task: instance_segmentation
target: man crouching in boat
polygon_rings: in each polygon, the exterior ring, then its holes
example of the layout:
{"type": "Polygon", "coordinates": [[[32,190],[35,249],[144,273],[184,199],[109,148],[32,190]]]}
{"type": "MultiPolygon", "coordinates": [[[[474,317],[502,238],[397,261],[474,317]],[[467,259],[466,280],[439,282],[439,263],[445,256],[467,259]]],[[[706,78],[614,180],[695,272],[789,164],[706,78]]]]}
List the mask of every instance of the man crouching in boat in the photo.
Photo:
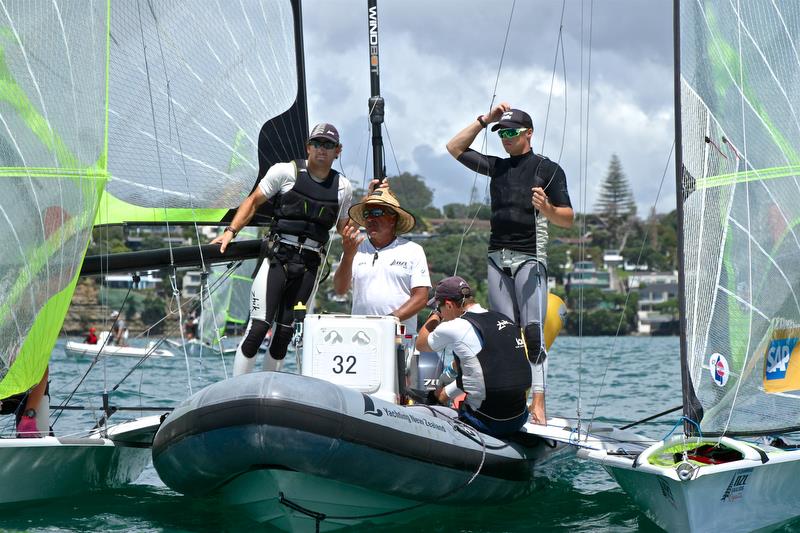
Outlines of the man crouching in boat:
{"type": "Polygon", "coordinates": [[[464,279],[454,276],[444,279],[437,285],[434,296],[428,303],[436,308],[421,329],[416,344],[418,350],[448,352],[456,358],[457,378],[445,387],[436,388],[438,402],[445,404],[463,392],[467,394],[459,409],[459,418],[484,433],[498,437],[508,436],[518,431],[528,420],[527,393],[532,384],[532,373],[518,329],[509,318],[495,311],[488,311],[475,302],[472,290],[464,279]]]}
{"type": "Polygon", "coordinates": [[[350,182],[331,167],[342,151],[337,129],[328,123],[320,123],[313,128],[307,142],[308,159],[272,165],[254,191],[241,203],[229,227],[211,243],[221,245],[220,250],[224,253],[228,244],[253,217],[257,209],[269,199],[275,198],[274,221],[251,290],[251,315],[245,335],[237,350],[232,374],[239,375],[252,371],[258,349],[270,328],[274,326],[269,356],[279,361],[285,357],[293,332],[293,307],[299,302],[306,303],[312,292],[330,230],[335,224],[340,235],[347,222],[352,193],[350,182]]]}

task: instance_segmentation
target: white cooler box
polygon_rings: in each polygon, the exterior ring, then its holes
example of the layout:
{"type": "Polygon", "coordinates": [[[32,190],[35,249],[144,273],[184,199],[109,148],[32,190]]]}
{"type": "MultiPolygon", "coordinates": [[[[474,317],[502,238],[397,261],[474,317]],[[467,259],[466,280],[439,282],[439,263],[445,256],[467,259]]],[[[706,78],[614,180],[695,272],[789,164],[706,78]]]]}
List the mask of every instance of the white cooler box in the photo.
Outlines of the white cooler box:
{"type": "Polygon", "coordinates": [[[397,373],[397,336],[400,323],[395,317],[354,315],[309,314],[304,319],[301,370],[302,375],[315,377],[396,403],[399,395],[397,373]]]}

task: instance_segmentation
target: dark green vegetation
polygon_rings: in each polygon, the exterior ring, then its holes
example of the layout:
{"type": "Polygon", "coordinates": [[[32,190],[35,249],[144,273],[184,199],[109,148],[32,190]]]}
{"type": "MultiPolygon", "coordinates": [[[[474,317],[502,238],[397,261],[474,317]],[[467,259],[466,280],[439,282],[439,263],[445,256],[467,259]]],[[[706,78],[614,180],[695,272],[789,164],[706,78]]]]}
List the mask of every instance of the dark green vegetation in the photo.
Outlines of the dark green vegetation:
{"type": "MultiPolygon", "coordinates": [[[[564,283],[568,266],[582,260],[591,261],[601,270],[604,250],[618,250],[628,262],[647,266],[649,271],[672,271],[677,269],[677,213],[657,214],[653,210],[645,220],[637,215],[633,194],[618,158],[613,155],[593,213],[577,214],[572,228],[566,229],[549,224],[548,275],[556,280],[555,293],[566,299],[569,310],[567,332],[571,334],[598,335],[626,334],[635,331],[638,294],[590,289],[565,294],[564,283]]],[[[487,204],[447,203],[440,209],[432,205],[433,193],[422,176],[404,173],[389,179],[390,185],[404,207],[416,215],[418,222],[411,237],[425,248],[433,284],[450,275],[457,274],[465,278],[477,292],[477,299],[485,306],[487,302],[487,271],[486,256],[489,234],[489,209],[487,204]]],[[[122,228],[96,228],[88,253],[92,255],[128,251],[132,248],[141,249],[165,247],[164,233],[143,230],[136,234],[124,234],[122,228]]],[[[316,312],[349,312],[350,304],[347,298],[334,298],[331,273],[321,284],[317,293],[316,312]]],[[[145,323],[154,323],[163,299],[154,294],[135,303],[145,323]]],[[[197,243],[195,228],[173,226],[169,235],[176,246],[197,243]]],[[[332,244],[327,264],[334,265],[341,255],[341,243],[337,238],[332,244]]],[[[364,189],[354,191],[354,203],[363,199],[364,189]]],[[[674,302],[668,302],[668,313],[677,308],[674,302]]],[[[168,271],[156,275],[168,280],[168,271]]],[[[420,318],[427,318],[428,311],[423,309],[420,318]]],[[[621,271],[618,276],[624,280],[628,274],[621,271]]]]}

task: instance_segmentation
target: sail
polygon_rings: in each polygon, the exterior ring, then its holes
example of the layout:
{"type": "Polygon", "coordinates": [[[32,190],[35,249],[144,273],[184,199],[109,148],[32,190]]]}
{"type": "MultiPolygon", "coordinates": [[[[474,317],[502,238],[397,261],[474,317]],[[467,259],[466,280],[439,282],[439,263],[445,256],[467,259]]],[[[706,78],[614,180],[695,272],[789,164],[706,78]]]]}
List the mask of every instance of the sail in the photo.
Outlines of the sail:
{"type": "Polygon", "coordinates": [[[0,277],[0,399],[27,390],[40,380],[63,322],[78,276],[78,271],[87,246],[98,201],[108,177],[106,135],[106,74],[108,39],[108,7],[106,1],[85,1],[62,4],[53,2],[5,2],[0,5],[0,178],[3,184],[0,199],[0,246],[3,250],[0,277]]]}
{"type": "Polygon", "coordinates": [[[258,0],[230,3],[213,0],[175,0],[154,2],[130,0],[111,3],[111,35],[109,77],[109,171],[112,176],[98,212],[97,223],[148,222],[220,223],[250,192],[272,163],[303,157],[307,130],[299,0],[258,0]]]}
{"type": "Polygon", "coordinates": [[[800,41],[800,3],[790,0],[750,0],[741,3],[724,0],[693,0],[680,2],[680,102],[682,177],[680,194],[683,205],[683,254],[686,368],[691,387],[684,386],[684,405],[697,401],[702,405],[701,428],[704,434],[759,435],[800,429],[800,212],[800,41]]]}
{"type": "Polygon", "coordinates": [[[213,305],[204,307],[202,318],[202,341],[212,346],[217,346],[217,339],[226,334],[226,330],[229,325],[237,326],[243,330],[249,318],[250,308],[250,299],[252,280],[251,275],[255,268],[257,260],[253,259],[243,262],[235,271],[230,272],[226,266],[212,266],[208,283],[213,291],[212,299],[213,305]]]}
{"type": "Polygon", "coordinates": [[[187,222],[224,223],[274,162],[303,157],[307,126],[299,0],[258,0],[230,3],[213,0],[142,0],[54,2],[43,0],[14,0],[0,3],[0,174],[4,184],[0,205],[4,255],[0,278],[0,398],[26,390],[40,379],[66,314],[94,224],[187,222]]]}

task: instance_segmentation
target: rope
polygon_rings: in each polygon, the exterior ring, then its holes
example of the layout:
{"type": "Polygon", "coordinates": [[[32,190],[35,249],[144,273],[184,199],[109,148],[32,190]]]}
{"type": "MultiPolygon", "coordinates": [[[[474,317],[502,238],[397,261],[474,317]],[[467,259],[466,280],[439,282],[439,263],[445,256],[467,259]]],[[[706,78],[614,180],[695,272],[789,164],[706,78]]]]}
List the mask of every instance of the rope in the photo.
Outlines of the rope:
{"type": "Polygon", "coordinates": [[[480,463],[470,479],[439,496],[432,499],[423,501],[404,508],[363,515],[328,515],[305,508],[285,497],[284,492],[279,493],[281,504],[315,519],[316,531],[319,531],[320,523],[325,519],[348,520],[361,520],[382,517],[406,512],[436,503],[449,497],[470,485],[477,477],[485,464],[486,452],[486,444],[481,433],[462,421],[448,418],[454,429],[469,437],[469,433],[476,435],[480,441],[482,454],[480,463]]]}
{"type": "MultiPolygon", "coordinates": [[[[497,89],[510,33],[510,29],[516,2],[516,0],[513,1],[509,14],[506,31],[502,48],[495,81],[489,105],[489,110],[491,113],[497,94],[497,89]]],[[[470,231],[476,221],[481,208],[479,207],[469,221],[464,227],[459,244],[454,268],[453,275],[457,275],[464,243],[466,236],[470,231]]],[[[474,194],[477,189],[478,171],[473,172],[473,181],[471,189],[467,209],[473,204],[475,199],[474,194]]],[[[487,129],[484,129],[481,144],[482,150],[485,151],[488,146],[488,134],[487,129]]],[[[487,181],[484,191],[484,199],[489,186],[487,181]]]]}

